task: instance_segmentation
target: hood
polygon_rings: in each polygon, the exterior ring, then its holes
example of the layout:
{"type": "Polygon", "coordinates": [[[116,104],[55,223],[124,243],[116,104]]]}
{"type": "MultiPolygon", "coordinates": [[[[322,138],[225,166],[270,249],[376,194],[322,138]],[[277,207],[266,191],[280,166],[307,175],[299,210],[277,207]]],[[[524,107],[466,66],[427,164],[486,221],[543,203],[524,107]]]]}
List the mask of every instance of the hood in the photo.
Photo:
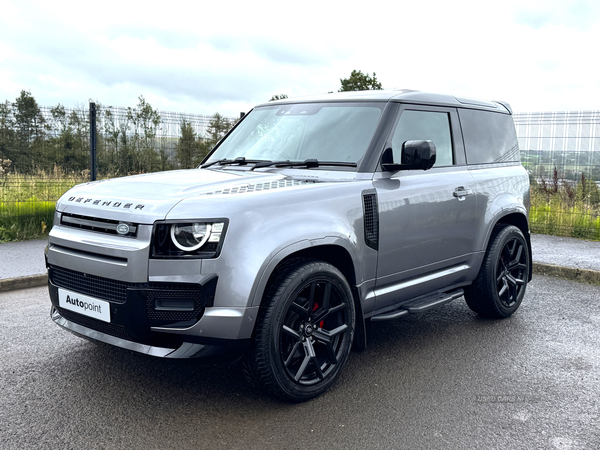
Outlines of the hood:
{"type": "Polygon", "coordinates": [[[228,171],[204,169],[189,169],[131,176],[82,184],[71,189],[60,198],[56,207],[57,211],[89,216],[110,218],[138,223],[151,223],[157,220],[164,219],[171,208],[184,199],[201,195],[208,195],[265,184],[278,183],[288,177],[277,173],[261,173],[246,171],[228,171]]]}

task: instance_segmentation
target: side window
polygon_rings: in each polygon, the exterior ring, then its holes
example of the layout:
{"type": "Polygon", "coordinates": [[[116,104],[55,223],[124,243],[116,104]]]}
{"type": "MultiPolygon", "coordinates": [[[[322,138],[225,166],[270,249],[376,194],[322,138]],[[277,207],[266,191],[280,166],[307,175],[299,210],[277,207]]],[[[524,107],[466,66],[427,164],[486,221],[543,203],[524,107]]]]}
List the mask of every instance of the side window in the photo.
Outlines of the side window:
{"type": "Polygon", "coordinates": [[[502,162],[520,162],[520,155],[518,142],[512,116],[508,114],[497,113],[485,111],[465,109],[459,109],[459,115],[462,128],[468,164],[480,164],[502,162]]]}
{"type": "Polygon", "coordinates": [[[427,111],[405,110],[400,117],[392,138],[392,146],[395,162],[401,160],[401,151],[403,143],[409,140],[430,140],[435,144],[436,150],[436,161],[433,167],[448,166],[453,164],[453,153],[449,118],[448,113],[427,111]]]}

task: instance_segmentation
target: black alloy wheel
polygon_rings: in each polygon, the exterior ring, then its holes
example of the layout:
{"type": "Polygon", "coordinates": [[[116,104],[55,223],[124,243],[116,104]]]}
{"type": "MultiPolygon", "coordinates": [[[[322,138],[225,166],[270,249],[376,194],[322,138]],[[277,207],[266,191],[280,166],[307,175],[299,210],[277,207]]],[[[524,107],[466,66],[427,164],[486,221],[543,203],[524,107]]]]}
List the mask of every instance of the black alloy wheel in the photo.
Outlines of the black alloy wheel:
{"type": "Polygon", "coordinates": [[[496,288],[498,293],[499,301],[507,308],[512,308],[522,297],[519,293],[525,289],[526,283],[528,264],[527,258],[526,244],[516,236],[512,236],[506,241],[500,253],[496,269],[496,288]]]}
{"type": "Polygon", "coordinates": [[[498,224],[494,229],[478,276],[471,286],[465,288],[465,298],[469,307],[481,316],[492,318],[506,318],[513,314],[519,307],[524,297],[529,276],[530,259],[529,254],[529,247],[523,233],[515,226],[504,224],[498,224]]]}
{"type": "Polygon", "coordinates": [[[297,259],[287,264],[280,270],[265,299],[266,303],[260,315],[254,344],[244,362],[247,374],[268,393],[283,400],[295,402],[308,400],[321,394],[335,381],[348,357],[354,333],[355,311],[351,290],[345,278],[336,268],[327,263],[315,260],[297,259]]]}

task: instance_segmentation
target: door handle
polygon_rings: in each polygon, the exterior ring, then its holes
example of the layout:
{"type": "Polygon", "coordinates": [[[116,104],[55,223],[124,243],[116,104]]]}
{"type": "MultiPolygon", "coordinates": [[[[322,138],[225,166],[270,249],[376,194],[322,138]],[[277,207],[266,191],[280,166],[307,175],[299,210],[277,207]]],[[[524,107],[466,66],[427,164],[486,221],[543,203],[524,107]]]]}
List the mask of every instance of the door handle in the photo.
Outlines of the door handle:
{"type": "Polygon", "coordinates": [[[464,186],[458,186],[453,193],[453,196],[459,200],[460,201],[464,201],[466,196],[470,194],[472,192],[468,189],[465,189],[464,186]]]}

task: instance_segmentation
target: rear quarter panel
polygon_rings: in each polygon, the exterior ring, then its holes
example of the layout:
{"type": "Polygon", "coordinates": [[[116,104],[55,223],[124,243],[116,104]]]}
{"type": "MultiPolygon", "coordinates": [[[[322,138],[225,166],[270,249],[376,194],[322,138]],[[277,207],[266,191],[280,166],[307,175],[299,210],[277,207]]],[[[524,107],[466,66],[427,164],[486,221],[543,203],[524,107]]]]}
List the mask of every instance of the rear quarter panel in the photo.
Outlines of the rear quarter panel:
{"type": "Polygon", "coordinates": [[[529,178],[527,173],[520,163],[506,163],[502,164],[486,164],[468,167],[475,181],[474,192],[477,197],[476,206],[480,223],[476,230],[476,247],[478,251],[485,252],[492,230],[501,218],[511,214],[522,214],[528,221],[528,216],[530,201],[530,191],[529,178]]]}

